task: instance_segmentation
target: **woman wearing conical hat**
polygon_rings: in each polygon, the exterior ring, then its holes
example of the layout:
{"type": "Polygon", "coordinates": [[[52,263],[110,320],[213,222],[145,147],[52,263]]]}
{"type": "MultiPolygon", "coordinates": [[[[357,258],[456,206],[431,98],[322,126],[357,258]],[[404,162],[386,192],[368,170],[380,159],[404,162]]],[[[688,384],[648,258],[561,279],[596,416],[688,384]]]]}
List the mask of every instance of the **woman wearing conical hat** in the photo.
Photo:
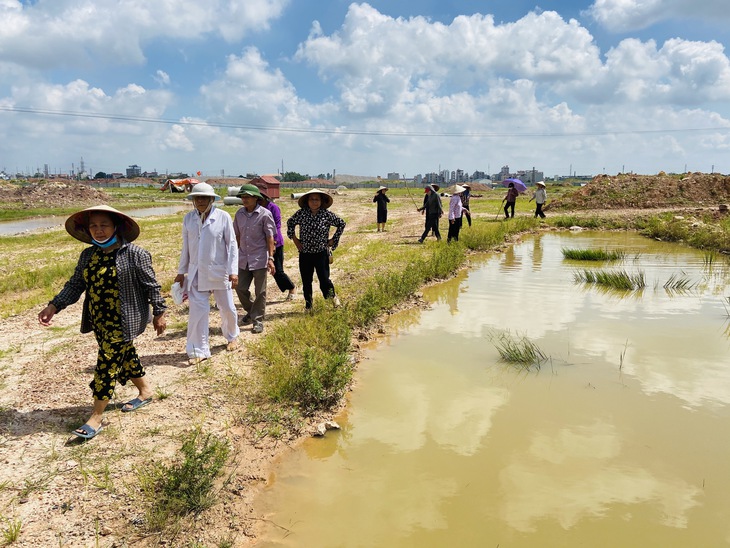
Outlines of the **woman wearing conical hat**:
{"type": "Polygon", "coordinates": [[[74,273],[64,287],[39,314],[39,323],[49,326],[54,315],[77,301],[84,294],[81,328],[82,333],[94,332],[99,348],[94,377],[90,385],[93,396],[93,411],[85,424],[71,433],[86,440],[92,438],[103,430],[102,415],[114,393],[116,385],[131,381],[139,391],[139,395],[123,405],[121,412],[134,411],[152,401],[153,391],[145,377],[145,372],[132,341],[144,331],[149,321],[150,305],[152,309],[154,328],[159,336],[166,328],[165,312],[166,306],[153,270],[150,253],[132,243],[140,233],[139,225],[130,217],[111,207],[102,205],[85,209],[70,216],[65,223],[66,230],[76,239],[92,245],[82,251],[74,273]]]}
{"type": "Polygon", "coordinates": [[[377,232],[385,232],[385,225],[387,221],[387,205],[390,201],[386,194],[388,188],[384,186],[380,186],[377,191],[372,201],[377,204],[377,232]]]}

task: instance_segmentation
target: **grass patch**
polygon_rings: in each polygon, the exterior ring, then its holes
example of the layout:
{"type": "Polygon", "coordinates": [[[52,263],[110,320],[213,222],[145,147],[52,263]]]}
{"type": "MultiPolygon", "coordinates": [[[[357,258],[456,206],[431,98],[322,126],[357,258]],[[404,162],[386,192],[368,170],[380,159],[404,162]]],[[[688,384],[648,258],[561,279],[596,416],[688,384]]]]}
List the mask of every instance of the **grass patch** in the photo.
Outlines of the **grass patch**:
{"type": "Polygon", "coordinates": [[[18,519],[8,520],[10,519],[3,518],[5,525],[2,530],[3,545],[7,546],[14,543],[19,539],[22,527],[22,520],[18,519]]]}
{"type": "Polygon", "coordinates": [[[584,261],[616,261],[625,259],[626,253],[621,250],[595,249],[565,248],[561,248],[564,259],[584,261]]]}
{"type": "Polygon", "coordinates": [[[663,286],[665,290],[675,292],[689,291],[696,285],[684,274],[679,275],[674,272],[663,286]]]}
{"type": "Polygon", "coordinates": [[[617,290],[633,291],[645,288],[646,285],[644,272],[640,271],[633,274],[623,270],[612,271],[590,270],[585,269],[575,273],[575,281],[580,283],[593,284],[617,290]]]}
{"type": "Polygon", "coordinates": [[[141,488],[150,506],[146,513],[147,527],[152,531],[161,531],[174,524],[181,518],[191,514],[197,514],[213,505],[216,499],[213,490],[215,480],[221,473],[229,454],[228,441],[219,439],[211,434],[203,435],[199,428],[188,433],[183,441],[179,458],[171,464],[154,463],[138,472],[141,488]]]}
{"type": "Polygon", "coordinates": [[[528,370],[534,367],[539,370],[542,363],[546,361],[548,357],[536,344],[524,336],[515,335],[508,331],[494,331],[489,334],[489,339],[499,353],[502,360],[510,364],[517,366],[522,369],[528,370]]]}

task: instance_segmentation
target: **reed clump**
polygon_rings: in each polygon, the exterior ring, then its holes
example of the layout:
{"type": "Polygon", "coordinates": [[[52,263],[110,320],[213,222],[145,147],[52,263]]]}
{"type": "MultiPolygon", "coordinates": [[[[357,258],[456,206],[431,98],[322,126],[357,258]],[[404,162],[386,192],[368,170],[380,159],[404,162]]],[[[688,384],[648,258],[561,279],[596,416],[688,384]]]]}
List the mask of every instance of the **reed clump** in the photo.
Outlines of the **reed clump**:
{"type": "Polygon", "coordinates": [[[489,334],[489,339],[499,353],[502,360],[508,363],[528,370],[534,367],[538,370],[541,368],[541,364],[548,360],[548,356],[532,341],[523,335],[517,335],[508,331],[494,331],[489,334]]]}
{"type": "Polygon", "coordinates": [[[620,250],[596,249],[566,248],[562,248],[561,251],[565,259],[584,261],[617,261],[625,259],[626,255],[626,251],[620,250]]]}
{"type": "Polygon", "coordinates": [[[645,288],[646,284],[645,277],[643,271],[632,273],[622,270],[604,271],[606,270],[591,270],[585,269],[575,273],[574,278],[576,282],[582,283],[599,285],[610,289],[630,291],[639,290],[645,288]]]}

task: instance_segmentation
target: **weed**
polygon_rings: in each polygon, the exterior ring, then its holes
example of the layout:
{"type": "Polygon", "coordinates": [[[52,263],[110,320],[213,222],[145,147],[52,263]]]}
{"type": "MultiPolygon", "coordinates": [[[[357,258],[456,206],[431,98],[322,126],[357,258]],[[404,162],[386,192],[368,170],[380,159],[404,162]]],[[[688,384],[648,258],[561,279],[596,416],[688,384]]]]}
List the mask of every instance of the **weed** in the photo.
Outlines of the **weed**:
{"type": "Polygon", "coordinates": [[[575,282],[600,285],[617,290],[631,291],[645,288],[646,285],[644,272],[640,271],[634,274],[624,271],[604,271],[598,270],[596,271],[584,269],[575,273],[575,282]]]}
{"type": "Polygon", "coordinates": [[[15,542],[19,539],[22,527],[22,521],[19,519],[15,519],[11,520],[7,519],[2,519],[6,522],[6,527],[2,531],[3,542],[6,546],[15,542]]]}
{"type": "Polygon", "coordinates": [[[199,428],[188,433],[183,441],[181,448],[181,458],[169,465],[154,463],[138,472],[142,490],[151,505],[146,513],[148,529],[155,531],[160,531],[173,524],[186,515],[197,514],[213,505],[215,497],[213,491],[214,481],[220,474],[229,454],[229,447],[227,441],[218,438],[211,434],[203,435],[199,428]]]}
{"type": "Polygon", "coordinates": [[[173,393],[172,391],[167,389],[164,387],[158,385],[155,389],[155,395],[156,399],[161,401],[166,399],[170,397],[173,393]]]}
{"type": "Polygon", "coordinates": [[[665,283],[663,287],[669,292],[679,292],[691,290],[695,285],[691,281],[685,274],[679,275],[673,273],[670,277],[665,283]]]}
{"type": "Polygon", "coordinates": [[[519,366],[524,369],[530,369],[533,365],[539,370],[541,366],[548,358],[538,346],[524,336],[518,336],[514,335],[508,331],[494,331],[489,334],[490,340],[500,354],[502,360],[515,365],[519,366]]]}
{"type": "Polygon", "coordinates": [[[586,249],[562,248],[561,250],[565,259],[587,261],[612,261],[623,260],[626,256],[626,252],[619,250],[597,249],[586,249]]]}

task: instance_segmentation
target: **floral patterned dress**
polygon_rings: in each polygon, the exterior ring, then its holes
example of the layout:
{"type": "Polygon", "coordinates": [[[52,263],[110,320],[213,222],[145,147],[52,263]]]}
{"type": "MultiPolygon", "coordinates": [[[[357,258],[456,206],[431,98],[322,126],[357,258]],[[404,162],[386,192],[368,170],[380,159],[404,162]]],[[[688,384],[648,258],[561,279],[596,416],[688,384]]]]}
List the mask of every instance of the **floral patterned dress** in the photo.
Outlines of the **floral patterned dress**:
{"type": "Polygon", "coordinates": [[[113,395],[117,381],[124,385],[129,379],[142,377],[145,373],[132,341],[124,341],[121,306],[116,263],[117,250],[108,253],[96,248],[84,272],[84,280],[88,289],[89,298],[87,302],[89,316],[99,349],[94,378],[90,384],[95,400],[109,400],[113,395]]]}

